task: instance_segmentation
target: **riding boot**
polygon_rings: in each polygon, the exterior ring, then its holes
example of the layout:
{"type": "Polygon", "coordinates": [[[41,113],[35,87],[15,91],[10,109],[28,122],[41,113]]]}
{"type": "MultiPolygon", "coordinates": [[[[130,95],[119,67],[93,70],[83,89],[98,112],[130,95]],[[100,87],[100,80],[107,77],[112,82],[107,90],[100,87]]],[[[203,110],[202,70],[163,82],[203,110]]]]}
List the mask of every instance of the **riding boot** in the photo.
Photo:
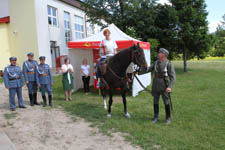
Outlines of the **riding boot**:
{"type": "Polygon", "coordinates": [[[50,95],[48,96],[49,100],[49,106],[52,107],[52,95],[50,95]]]}
{"type": "Polygon", "coordinates": [[[153,123],[157,123],[158,122],[159,110],[159,104],[154,104],[154,114],[153,123]]]}
{"type": "Polygon", "coordinates": [[[171,118],[170,105],[168,103],[166,106],[165,104],[166,117],[166,124],[170,124],[171,122],[171,118]]]}
{"type": "Polygon", "coordinates": [[[40,105],[37,101],[37,93],[33,93],[34,104],[36,105],[40,105]]]}
{"type": "Polygon", "coordinates": [[[33,95],[31,94],[29,94],[30,105],[33,106],[34,106],[34,102],[33,95]]]}
{"type": "Polygon", "coordinates": [[[43,97],[42,95],[43,103],[43,107],[46,107],[47,103],[45,94],[43,97]]]}

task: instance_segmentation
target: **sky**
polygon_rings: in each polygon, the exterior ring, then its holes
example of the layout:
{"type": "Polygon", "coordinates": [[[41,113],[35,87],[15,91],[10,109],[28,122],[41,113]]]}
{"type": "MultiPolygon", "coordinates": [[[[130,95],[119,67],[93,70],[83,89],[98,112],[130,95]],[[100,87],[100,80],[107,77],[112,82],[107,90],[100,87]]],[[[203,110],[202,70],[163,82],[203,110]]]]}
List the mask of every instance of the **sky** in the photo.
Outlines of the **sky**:
{"type": "MultiPolygon", "coordinates": [[[[207,8],[206,8],[208,12],[209,13],[207,18],[209,23],[209,31],[210,33],[215,32],[218,25],[222,21],[222,17],[225,13],[225,0],[205,0],[206,2],[207,8]]],[[[163,4],[166,3],[168,4],[169,3],[168,0],[159,0],[159,2],[163,4]]]]}

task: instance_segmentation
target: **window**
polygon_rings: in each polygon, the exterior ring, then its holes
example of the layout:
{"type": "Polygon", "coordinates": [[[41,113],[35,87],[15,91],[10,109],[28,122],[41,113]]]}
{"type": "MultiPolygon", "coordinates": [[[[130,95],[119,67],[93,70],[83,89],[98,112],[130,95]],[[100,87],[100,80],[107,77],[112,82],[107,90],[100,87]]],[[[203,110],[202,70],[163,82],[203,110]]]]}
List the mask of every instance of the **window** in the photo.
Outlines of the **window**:
{"type": "Polygon", "coordinates": [[[92,36],[94,33],[94,25],[90,24],[92,23],[87,22],[86,24],[86,28],[87,36],[88,37],[92,36]]]}
{"type": "Polygon", "coordinates": [[[57,9],[53,7],[49,6],[48,7],[48,21],[49,25],[53,26],[57,26],[58,22],[57,24],[57,9]]]}
{"type": "Polygon", "coordinates": [[[84,37],[84,21],[83,17],[75,16],[75,35],[76,39],[83,39],[84,37]]]}
{"type": "Polygon", "coordinates": [[[66,44],[67,44],[69,40],[70,42],[71,38],[71,34],[70,19],[70,14],[68,12],[64,12],[64,24],[65,36],[66,44]]]}

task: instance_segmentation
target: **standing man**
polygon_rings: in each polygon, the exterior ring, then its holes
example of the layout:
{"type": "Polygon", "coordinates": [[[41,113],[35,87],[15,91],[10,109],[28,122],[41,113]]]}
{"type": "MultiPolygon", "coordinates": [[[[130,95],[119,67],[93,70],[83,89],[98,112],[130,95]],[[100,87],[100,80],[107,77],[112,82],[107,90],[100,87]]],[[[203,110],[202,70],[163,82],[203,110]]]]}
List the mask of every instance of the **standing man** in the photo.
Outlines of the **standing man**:
{"type": "Polygon", "coordinates": [[[162,97],[163,101],[165,105],[166,119],[166,124],[170,124],[171,123],[171,119],[170,100],[170,94],[172,90],[172,88],[176,80],[176,76],[174,68],[170,61],[166,58],[169,54],[168,50],[162,48],[161,47],[158,53],[158,60],[157,60],[149,67],[147,72],[151,72],[154,71],[154,77],[152,87],[152,95],[154,98],[154,116],[153,123],[157,123],[158,122],[159,112],[159,104],[160,94],[162,97]]]}
{"type": "Polygon", "coordinates": [[[16,65],[17,58],[15,57],[11,57],[9,58],[10,62],[10,65],[6,67],[5,66],[4,73],[4,82],[5,86],[9,91],[9,97],[10,109],[11,111],[15,111],[16,107],[15,102],[15,96],[17,93],[18,101],[19,108],[26,108],[23,103],[22,92],[22,88],[24,85],[24,81],[22,75],[22,73],[20,67],[16,65]]]}
{"type": "Polygon", "coordinates": [[[31,52],[27,54],[28,60],[23,63],[23,72],[27,86],[28,90],[29,97],[30,103],[31,106],[38,105],[40,104],[37,101],[37,90],[36,75],[35,76],[37,65],[38,67],[38,64],[36,60],[34,60],[34,54],[31,52]]]}
{"type": "Polygon", "coordinates": [[[47,90],[48,94],[49,102],[49,106],[52,106],[52,90],[51,86],[53,85],[53,81],[52,76],[49,65],[47,64],[45,64],[45,56],[41,56],[39,57],[40,63],[37,67],[36,74],[36,79],[38,86],[39,87],[40,87],[41,92],[43,100],[43,106],[45,107],[47,104],[47,102],[45,94],[45,90],[47,90]]]}

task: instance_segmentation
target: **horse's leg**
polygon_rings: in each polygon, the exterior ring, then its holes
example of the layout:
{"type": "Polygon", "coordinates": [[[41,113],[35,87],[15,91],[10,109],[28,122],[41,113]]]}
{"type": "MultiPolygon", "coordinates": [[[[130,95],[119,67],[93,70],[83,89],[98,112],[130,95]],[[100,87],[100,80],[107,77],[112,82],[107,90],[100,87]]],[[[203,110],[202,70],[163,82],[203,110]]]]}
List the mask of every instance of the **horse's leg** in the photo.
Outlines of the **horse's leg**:
{"type": "Polygon", "coordinates": [[[111,117],[111,108],[113,101],[112,97],[113,97],[112,87],[111,89],[110,87],[109,92],[109,104],[107,117],[111,117]]]}
{"type": "Polygon", "coordinates": [[[102,87],[101,88],[101,94],[103,98],[104,104],[104,108],[106,111],[107,107],[106,96],[106,88],[102,87]]]}
{"type": "Polygon", "coordinates": [[[121,89],[121,93],[123,101],[124,109],[125,117],[130,118],[131,117],[129,113],[128,114],[127,109],[126,96],[126,88],[124,87],[122,88],[121,89]]]}

